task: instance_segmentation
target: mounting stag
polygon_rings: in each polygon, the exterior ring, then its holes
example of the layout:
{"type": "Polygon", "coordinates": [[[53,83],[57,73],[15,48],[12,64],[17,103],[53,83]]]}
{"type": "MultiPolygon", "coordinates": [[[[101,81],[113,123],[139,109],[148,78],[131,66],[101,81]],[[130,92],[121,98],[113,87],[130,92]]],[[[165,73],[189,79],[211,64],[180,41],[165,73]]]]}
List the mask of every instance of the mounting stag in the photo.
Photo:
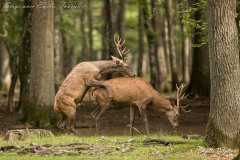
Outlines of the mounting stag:
{"type": "Polygon", "coordinates": [[[78,135],[78,133],[74,128],[76,109],[77,104],[79,104],[82,100],[87,91],[92,87],[100,86],[106,88],[108,102],[110,103],[114,97],[111,90],[105,82],[99,81],[101,77],[101,74],[108,73],[116,72],[120,72],[126,74],[131,77],[134,77],[135,75],[128,66],[124,59],[127,52],[125,51],[126,47],[123,50],[122,47],[125,41],[122,41],[119,37],[114,39],[114,41],[121,59],[112,56],[112,60],[99,61],[95,61],[83,62],[74,67],[63,82],[58,91],[55,97],[54,106],[54,110],[62,114],[62,119],[58,122],[57,127],[64,132],[70,131],[73,133],[78,135]]]}
{"type": "Polygon", "coordinates": [[[113,105],[120,104],[126,104],[130,105],[130,135],[134,136],[133,135],[133,125],[135,114],[137,106],[142,116],[147,135],[149,134],[149,130],[148,121],[146,113],[146,108],[149,104],[155,111],[165,113],[173,127],[177,128],[179,124],[178,122],[179,114],[180,110],[184,112],[191,112],[183,109],[188,106],[181,106],[179,102],[188,96],[182,93],[183,89],[186,85],[181,85],[180,87],[176,86],[177,88],[177,106],[159,94],[148,82],[141,78],[136,77],[132,78],[125,78],[116,78],[104,81],[107,86],[109,87],[113,94],[114,98],[110,105],[106,90],[101,87],[96,87],[93,91],[89,93],[91,98],[96,100],[98,107],[92,114],[96,124],[96,134],[99,134],[100,132],[99,120],[104,112],[113,105]]]}

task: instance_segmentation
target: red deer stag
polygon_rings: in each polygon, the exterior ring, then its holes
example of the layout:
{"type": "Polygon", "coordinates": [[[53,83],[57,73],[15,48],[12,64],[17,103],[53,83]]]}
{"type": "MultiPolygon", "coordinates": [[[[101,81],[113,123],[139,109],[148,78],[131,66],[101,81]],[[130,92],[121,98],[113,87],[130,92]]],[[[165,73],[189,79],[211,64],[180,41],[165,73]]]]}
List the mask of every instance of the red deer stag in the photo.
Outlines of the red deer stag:
{"type": "Polygon", "coordinates": [[[113,95],[111,90],[108,86],[104,81],[99,81],[101,74],[108,73],[117,72],[121,72],[133,78],[135,75],[128,66],[124,58],[127,52],[125,51],[126,47],[123,50],[122,47],[125,41],[121,41],[119,37],[114,39],[114,41],[121,59],[112,56],[113,60],[97,61],[83,62],[74,67],[63,82],[58,91],[55,97],[54,108],[55,112],[60,112],[62,115],[62,119],[58,122],[57,127],[64,132],[70,131],[73,133],[78,135],[78,133],[74,128],[76,109],[77,104],[79,104],[82,100],[87,91],[92,87],[100,86],[105,88],[107,92],[107,97],[109,102],[111,102],[113,98],[113,95]]]}
{"type": "MultiPolygon", "coordinates": [[[[188,96],[182,93],[183,89],[186,85],[181,85],[180,87],[176,86],[177,88],[177,105],[173,104],[168,100],[162,96],[147,82],[144,79],[136,77],[134,78],[129,78],[116,78],[104,81],[106,85],[110,88],[113,94],[114,98],[111,105],[122,104],[130,104],[130,135],[134,136],[133,135],[133,125],[135,114],[137,106],[142,116],[147,135],[149,134],[149,130],[148,121],[146,113],[146,108],[149,104],[155,111],[165,113],[173,127],[176,128],[178,127],[178,120],[180,109],[184,112],[191,112],[183,109],[188,106],[181,106],[179,102],[188,96]]],[[[104,112],[111,107],[106,90],[101,87],[97,87],[90,93],[90,97],[96,100],[98,107],[92,114],[96,124],[96,134],[99,134],[100,132],[99,120],[104,112]]]]}

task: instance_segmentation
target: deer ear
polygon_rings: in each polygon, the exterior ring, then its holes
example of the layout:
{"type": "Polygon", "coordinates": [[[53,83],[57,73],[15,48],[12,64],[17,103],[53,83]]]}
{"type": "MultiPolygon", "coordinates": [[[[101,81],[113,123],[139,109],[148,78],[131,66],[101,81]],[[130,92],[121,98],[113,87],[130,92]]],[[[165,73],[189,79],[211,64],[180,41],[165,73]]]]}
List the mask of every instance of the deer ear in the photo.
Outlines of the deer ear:
{"type": "Polygon", "coordinates": [[[116,57],[112,56],[111,56],[113,60],[115,60],[117,65],[120,65],[124,62],[122,60],[116,57]]]}
{"type": "Polygon", "coordinates": [[[114,56],[111,56],[113,60],[120,61],[122,61],[120,59],[114,56]]]}

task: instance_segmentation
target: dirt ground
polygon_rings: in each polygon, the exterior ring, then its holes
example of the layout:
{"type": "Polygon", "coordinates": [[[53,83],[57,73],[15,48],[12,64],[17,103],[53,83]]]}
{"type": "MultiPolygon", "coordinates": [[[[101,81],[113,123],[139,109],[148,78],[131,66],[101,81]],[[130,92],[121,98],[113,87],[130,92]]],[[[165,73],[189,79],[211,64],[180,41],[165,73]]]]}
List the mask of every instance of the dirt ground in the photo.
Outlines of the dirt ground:
{"type": "MultiPolygon", "coordinates": [[[[147,110],[150,132],[152,133],[156,133],[179,134],[177,135],[186,134],[195,134],[204,135],[208,117],[209,111],[209,98],[195,98],[193,99],[188,99],[182,103],[185,104],[189,104],[190,113],[180,113],[180,125],[178,129],[174,129],[169,122],[164,114],[160,114],[150,109],[147,110]]],[[[112,108],[105,112],[101,120],[102,132],[103,135],[129,135],[129,127],[127,126],[129,123],[129,106],[116,106],[112,108]]],[[[95,102],[89,101],[86,97],[81,104],[77,109],[76,122],[76,128],[82,136],[88,136],[95,135],[95,125],[91,114],[97,106],[95,102]]],[[[4,135],[8,129],[13,129],[24,128],[29,127],[19,122],[22,117],[22,115],[15,112],[11,114],[7,113],[7,94],[1,91],[0,96],[0,135],[4,135]]],[[[145,134],[144,124],[138,111],[135,120],[135,127],[142,133],[140,134],[145,134]]],[[[53,133],[59,133],[59,129],[52,129],[53,133]]],[[[17,104],[18,100],[16,96],[15,103],[17,104]]],[[[140,133],[134,132],[135,136],[140,133]]],[[[170,99],[172,98],[166,97],[170,99]]]]}

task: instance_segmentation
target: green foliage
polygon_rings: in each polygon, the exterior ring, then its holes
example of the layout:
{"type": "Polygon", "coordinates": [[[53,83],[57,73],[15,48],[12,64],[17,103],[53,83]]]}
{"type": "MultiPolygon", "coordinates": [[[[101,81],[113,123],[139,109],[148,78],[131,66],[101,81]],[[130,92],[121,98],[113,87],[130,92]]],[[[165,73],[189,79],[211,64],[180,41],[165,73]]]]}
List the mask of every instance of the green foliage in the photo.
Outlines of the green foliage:
{"type": "MultiPolygon", "coordinates": [[[[16,48],[18,43],[20,42],[20,37],[22,30],[23,23],[23,19],[22,14],[23,16],[23,11],[22,7],[18,8],[19,9],[14,9],[10,7],[10,8],[1,9],[0,16],[1,21],[0,22],[0,36],[5,38],[9,42],[11,50],[15,51],[16,48]]],[[[15,6],[22,6],[23,4],[23,0],[16,1],[16,0],[15,1],[11,1],[10,3],[15,6]]],[[[3,3],[2,1],[1,3],[3,3]]]]}
{"type": "Polygon", "coordinates": [[[206,15],[204,12],[204,10],[207,4],[207,0],[200,0],[198,2],[187,8],[186,8],[184,3],[180,3],[179,6],[183,10],[179,13],[182,15],[182,22],[185,26],[188,34],[193,35],[193,34],[198,35],[201,37],[201,41],[199,43],[195,44],[193,44],[193,47],[200,47],[207,42],[207,26],[206,15]],[[195,19],[197,18],[193,15],[197,13],[195,12],[200,12],[203,16],[199,18],[201,19],[195,19]]]}

